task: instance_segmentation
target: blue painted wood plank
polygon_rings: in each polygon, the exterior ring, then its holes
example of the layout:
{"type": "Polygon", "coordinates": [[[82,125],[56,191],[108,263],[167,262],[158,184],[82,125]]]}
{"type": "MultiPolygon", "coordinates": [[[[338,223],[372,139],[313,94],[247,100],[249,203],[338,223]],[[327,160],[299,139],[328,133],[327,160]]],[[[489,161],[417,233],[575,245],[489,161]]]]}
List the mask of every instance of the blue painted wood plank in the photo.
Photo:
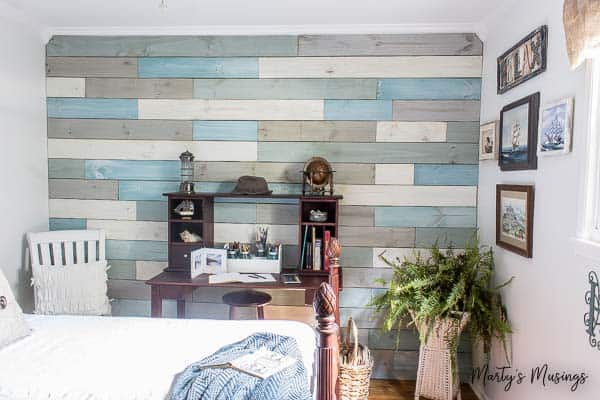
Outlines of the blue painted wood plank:
{"type": "Polygon", "coordinates": [[[108,260],[108,264],[110,267],[107,272],[108,278],[111,279],[136,279],[136,265],[135,261],[131,260],[108,260]]]}
{"type": "Polygon", "coordinates": [[[215,197],[215,203],[238,203],[261,204],[261,203],[268,204],[297,204],[299,203],[298,199],[289,199],[281,198],[283,199],[273,198],[257,198],[250,196],[242,198],[231,198],[215,197]]]}
{"type": "Polygon", "coordinates": [[[164,200],[163,193],[174,192],[179,189],[179,182],[163,181],[119,181],[119,200],[164,200]]]}
{"type": "Polygon", "coordinates": [[[136,201],[136,220],[141,221],[166,221],[168,218],[167,201],[136,201]]]}
{"type": "Polygon", "coordinates": [[[137,99],[111,99],[89,98],[47,98],[47,114],[49,118],[94,118],[117,119],[138,119],[138,103],[137,99]]]}
{"type": "Polygon", "coordinates": [[[353,247],[345,246],[343,251],[340,257],[340,265],[343,265],[344,267],[359,268],[369,268],[373,267],[373,252],[372,248],[362,247],[353,247]]]}
{"type": "Polygon", "coordinates": [[[344,288],[344,290],[340,292],[340,307],[366,307],[372,298],[372,289],[368,288],[344,288]]]}
{"type": "Polygon", "coordinates": [[[140,58],[138,62],[138,74],[140,78],[225,78],[229,77],[234,78],[253,78],[258,77],[258,58],[211,58],[189,57],[148,57],[146,58],[140,58]]]}
{"type": "Polygon", "coordinates": [[[377,99],[392,100],[479,100],[481,93],[481,79],[457,79],[435,78],[424,79],[404,78],[398,79],[383,79],[378,81],[377,92],[377,99]]]}
{"type": "Polygon", "coordinates": [[[455,185],[476,186],[478,183],[478,165],[460,165],[438,164],[424,165],[416,164],[414,174],[415,174],[414,181],[415,185],[455,185]]]}
{"type": "Polygon", "coordinates": [[[387,100],[325,100],[324,113],[326,120],[392,120],[392,102],[387,100]]]}
{"type": "Polygon", "coordinates": [[[476,207],[375,207],[375,226],[388,227],[476,227],[476,207]]]}
{"type": "Polygon", "coordinates": [[[462,248],[468,243],[472,243],[476,236],[477,228],[416,228],[416,234],[415,247],[422,248],[430,247],[435,244],[442,248],[448,247],[451,245],[455,248],[462,248]]]}
{"type": "Polygon", "coordinates": [[[68,230],[83,230],[87,229],[87,223],[86,219],[66,218],[49,218],[49,231],[68,230]]]}
{"type": "Polygon", "coordinates": [[[62,178],[79,179],[83,179],[85,175],[84,170],[84,160],[64,159],[48,159],[48,172],[49,178],[62,178]]]}
{"type": "Polygon", "coordinates": [[[86,179],[107,179],[130,180],[180,180],[180,161],[156,161],[134,160],[85,160],[85,175],[86,179]]]}
{"type": "Polygon", "coordinates": [[[258,121],[193,121],[193,140],[218,140],[241,141],[256,141],[258,134],[258,121]]]}
{"type": "Polygon", "coordinates": [[[167,242],[159,241],[147,241],[125,240],[106,240],[106,259],[122,260],[167,261],[167,242]]]}
{"type": "Polygon", "coordinates": [[[214,206],[214,221],[222,223],[257,223],[257,209],[256,204],[242,203],[216,203],[214,206]]]}

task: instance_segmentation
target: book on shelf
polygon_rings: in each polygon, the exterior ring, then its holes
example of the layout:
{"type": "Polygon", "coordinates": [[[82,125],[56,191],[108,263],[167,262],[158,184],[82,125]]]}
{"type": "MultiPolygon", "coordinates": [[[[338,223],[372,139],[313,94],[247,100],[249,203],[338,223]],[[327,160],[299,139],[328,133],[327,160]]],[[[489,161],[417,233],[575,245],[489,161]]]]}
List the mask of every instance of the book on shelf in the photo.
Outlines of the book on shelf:
{"type": "Polygon", "coordinates": [[[302,243],[301,252],[301,256],[299,265],[299,269],[304,269],[305,267],[306,251],[307,242],[308,234],[308,225],[306,225],[304,231],[303,239],[302,243]]]}
{"type": "Polygon", "coordinates": [[[316,249],[316,227],[312,225],[311,230],[311,269],[316,269],[315,261],[316,249]]]}
{"type": "Polygon", "coordinates": [[[329,271],[329,257],[327,256],[327,252],[331,236],[331,232],[329,230],[325,230],[323,236],[323,263],[322,261],[323,268],[321,268],[325,271],[329,271]]]}
{"type": "Polygon", "coordinates": [[[315,239],[314,243],[313,266],[313,270],[318,271],[322,269],[321,266],[321,247],[322,249],[321,239],[315,239]]]}

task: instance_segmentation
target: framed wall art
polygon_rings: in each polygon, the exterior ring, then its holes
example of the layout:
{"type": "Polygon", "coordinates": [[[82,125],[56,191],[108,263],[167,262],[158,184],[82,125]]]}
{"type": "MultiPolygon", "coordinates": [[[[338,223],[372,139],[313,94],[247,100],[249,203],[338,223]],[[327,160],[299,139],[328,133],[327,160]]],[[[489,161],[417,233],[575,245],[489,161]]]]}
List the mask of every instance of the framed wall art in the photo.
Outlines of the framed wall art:
{"type": "Polygon", "coordinates": [[[481,125],[480,127],[479,154],[479,160],[494,160],[498,158],[498,145],[497,141],[498,121],[493,121],[481,125]]]}
{"type": "Polygon", "coordinates": [[[532,258],[532,244],[534,204],[534,187],[531,185],[505,185],[501,184],[496,186],[496,244],[501,247],[509,250],[528,258],[532,258]]]}
{"type": "Polygon", "coordinates": [[[193,279],[202,274],[219,274],[227,272],[227,252],[225,249],[205,248],[201,248],[191,252],[191,278],[193,279]]]}
{"type": "Polygon", "coordinates": [[[503,54],[497,60],[497,93],[502,94],[545,71],[547,64],[547,42],[548,30],[547,25],[543,25],[532,32],[503,54]]]}
{"type": "Polygon", "coordinates": [[[500,150],[499,161],[500,168],[505,171],[512,170],[537,169],[537,135],[539,115],[539,104],[540,94],[538,92],[509,104],[502,109],[500,118],[499,141],[500,150]]]}
{"type": "Polygon", "coordinates": [[[557,155],[569,153],[571,149],[572,132],[573,112],[573,98],[566,98],[554,103],[549,104],[544,106],[541,115],[541,121],[538,152],[539,155],[557,155]]]}

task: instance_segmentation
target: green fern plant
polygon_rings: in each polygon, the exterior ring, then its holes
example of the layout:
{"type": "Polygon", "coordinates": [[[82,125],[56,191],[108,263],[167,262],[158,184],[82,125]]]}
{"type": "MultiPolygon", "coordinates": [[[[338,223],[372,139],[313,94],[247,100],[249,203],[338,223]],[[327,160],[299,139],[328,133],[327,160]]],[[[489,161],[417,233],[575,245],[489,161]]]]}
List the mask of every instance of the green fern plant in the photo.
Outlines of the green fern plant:
{"type": "MultiPolygon", "coordinates": [[[[383,327],[384,331],[398,330],[397,342],[400,330],[403,326],[415,325],[426,328],[418,330],[422,344],[426,341],[436,321],[445,318],[457,318],[458,313],[470,313],[469,328],[473,341],[482,341],[485,353],[489,353],[492,339],[499,339],[503,345],[506,353],[506,337],[512,330],[506,318],[506,311],[501,301],[499,290],[510,283],[513,278],[498,286],[492,287],[492,279],[494,271],[493,251],[490,247],[479,246],[477,239],[465,246],[464,251],[457,251],[451,247],[441,252],[437,244],[431,247],[431,257],[425,257],[416,250],[413,261],[407,258],[391,260],[385,257],[385,252],[378,256],[393,269],[393,275],[387,291],[376,297],[370,303],[376,311],[385,313],[383,327]]],[[[448,343],[451,348],[456,349],[458,345],[457,340],[451,339],[457,343],[448,343]]],[[[381,284],[386,285],[385,280],[377,280],[381,284]]]]}

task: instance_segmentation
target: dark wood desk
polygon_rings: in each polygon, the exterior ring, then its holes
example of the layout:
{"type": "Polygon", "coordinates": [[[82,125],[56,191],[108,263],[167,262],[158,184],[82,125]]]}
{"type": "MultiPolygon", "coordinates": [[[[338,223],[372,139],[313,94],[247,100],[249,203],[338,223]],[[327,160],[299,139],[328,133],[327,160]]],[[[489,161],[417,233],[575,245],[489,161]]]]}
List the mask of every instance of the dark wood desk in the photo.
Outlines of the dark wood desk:
{"type": "MultiPolygon", "coordinates": [[[[276,278],[276,282],[254,283],[234,283],[208,284],[208,275],[204,274],[194,279],[190,279],[185,272],[163,272],[149,280],[145,283],[151,286],[151,317],[162,317],[162,301],[165,299],[177,300],[177,318],[185,318],[185,296],[189,294],[197,288],[206,287],[220,287],[254,289],[301,290],[305,290],[305,305],[312,305],[315,294],[322,282],[331,284],[335,293],[339,293],[339,283],[337,269],[335,267],[336,271],[328,276],[320,276],[316,275],[308,276],[299,276],[301,282],[298,284],[286,284],[281,281],[280,274],[272,274],[276,278]],[[332,274],[336,279],[331,279],[332,274]]],[[[335,311],[336,324],[339,323],[339,300],[337,300],[338,304],[335,311]]]]}

